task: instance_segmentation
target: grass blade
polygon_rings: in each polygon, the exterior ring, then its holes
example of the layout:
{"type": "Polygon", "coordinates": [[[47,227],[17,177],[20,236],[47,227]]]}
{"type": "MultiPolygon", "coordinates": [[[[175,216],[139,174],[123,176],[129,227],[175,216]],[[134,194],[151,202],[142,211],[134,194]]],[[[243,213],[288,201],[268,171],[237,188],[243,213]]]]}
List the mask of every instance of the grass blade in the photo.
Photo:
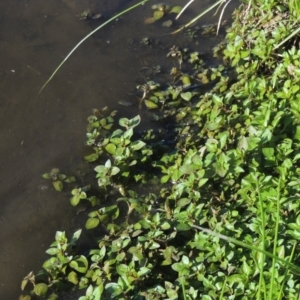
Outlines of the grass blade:
{"type": "Polygon", "coordinates": [[[197,16],[189,22],[175,31],[171,33],[173,34],[177,33],[189,26],[196,21],[201,17],[207,13],[218,5],[226,1],[227,0],[220,0],[218,1],[203,12],[197,16]]]}
{"type": "Polygon", "coordinates": [[[96,32],[103,27],[119,17],[137,7],[144,4],[150,0],[144,0],[134,5],[111,18],[99,26],[94,30],[86,36],[74,47],[60,64],[55,70],[52,74],[39,91],[39,93],[38,93],[39,95],[42,91],[52,79],[58,71],[67,60],[81,44],[96,32]]]}
{"type": "Polygon", "coordinates": [[[293,271],[298,274],[300,274],[300,268],[289,261],[283,259],[277,256],[276,256],[269,252],[253,245],[248,244],[238,240],[211,230],[210,229],[195,225],[192,225],[193,228],[200,230],[207,233],[208,234],[218,237],[224,240],[235,244],[253,251],[257,251],[262,253],[268,257],[276,260],[292,270],[293,271]]]}

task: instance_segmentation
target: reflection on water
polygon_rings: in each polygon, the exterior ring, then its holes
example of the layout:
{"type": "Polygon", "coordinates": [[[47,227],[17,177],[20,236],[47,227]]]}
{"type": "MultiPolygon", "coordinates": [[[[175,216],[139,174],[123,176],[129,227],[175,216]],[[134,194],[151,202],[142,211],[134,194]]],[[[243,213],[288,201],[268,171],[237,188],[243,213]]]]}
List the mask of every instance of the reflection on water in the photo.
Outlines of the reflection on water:
{"type": "MultiPolygon", "coordinates": [[[[38,271],[46,256],[44,252],[52,241],[56,230],[64,230],[70,233],[82,225],[80,218],[69,204],[67,192],[56,193],[50,183],[43,180],[40,175],[49,171],[54,167],[58,167],[65,173],[79,176],[79,171],[90,169],[83,161],[86,120],[92,108],[100,108],[106,105],[118,110],[120,115],[131,117],[139,113],[147,124],[146,112],[140,111],[135,93],[135,86],[147,80],[147,67],[161,65],[162,74],[160,80],[173,64],[170,60],[163,61],[169,48],[175,45],[182,46],[188,42],[183,35],[162,35],[171,31],[159,24],[143,25],[143,19],[151,15],[151,6],[154,1],[128,14],[99,31],[82,45],[62,68],[38,98],[38,91],[51,73],[78,41],[106,19],[137,1],[121,0],[64,0],[42,1],[25,0],[21,1],[4,0],[0,1],[0,88],[0,130],[1,140],[0,155],[1,159],[0,214],[0,299],[17,299],[20,291],[20,281],[31,270],[38,271]],[[90,22],[80,21],[78,15],[86,9],[102,14],[104,19],[94,20],[90,22]],[[149,45],[144,45],[139,41],[148,36],[153,42],[149,45]],[[118,104],[120,100],[133,102],[132,106],[125,107],[118,104]]],[[[198,3],[193,5],[182,18],[183,22],[214,1],[201,1],[202,8],[198,3]]],[[[206,38],[201,40],[197,50],[204,52],[209,51],[212,42],[206,38]]],[[[185,4],[186,0],[170,0],[170,4],[185,4]]],[[[204,19],[200,22],[212,22],[204,19]]],[[[217,42],[218,38],[214,38],[213,43],[217,42]]]]}

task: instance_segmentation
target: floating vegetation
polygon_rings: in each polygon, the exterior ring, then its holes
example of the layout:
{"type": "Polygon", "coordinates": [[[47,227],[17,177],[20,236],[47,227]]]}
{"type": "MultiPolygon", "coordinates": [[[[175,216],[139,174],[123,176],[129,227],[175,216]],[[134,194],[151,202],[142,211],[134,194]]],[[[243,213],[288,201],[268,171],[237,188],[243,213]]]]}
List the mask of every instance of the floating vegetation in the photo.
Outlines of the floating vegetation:
{"type": "Polygon", "coordinates": [[[43,174],[43,178],[52,180],[53,185],[55,189],[55,190],[60,191],[63,189],[63,182],[70,183],[74,182],[76,181],[74,176],[67,176],[63,174],[61,174],[59,169],[58,168],[54,168],[48,173],[43,174]]]}
{"type": "MultiPolygon", "coordinates": [[[[161,19],[167,15],[172,13],[177,14],[179,14],[182,8],[181,6],[176,6],[172,7],[166,4],[156,4],[151,7],[153,11],[154,9],[153,16],[151,17],[149,17],[144,20],[145,24],[151,24],[155,22],[156,21],[161,19]]],[[[161,24],[166,27],[170,27],[173,23],[170,19],[166,21],[161,24]]]]}

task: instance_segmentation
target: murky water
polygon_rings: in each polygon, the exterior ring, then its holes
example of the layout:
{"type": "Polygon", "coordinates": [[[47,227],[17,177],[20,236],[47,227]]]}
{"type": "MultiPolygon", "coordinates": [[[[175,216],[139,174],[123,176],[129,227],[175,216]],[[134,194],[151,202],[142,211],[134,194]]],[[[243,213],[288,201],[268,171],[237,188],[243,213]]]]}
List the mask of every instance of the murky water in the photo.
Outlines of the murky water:
{"type": "MultiPolygon", "coordinates": [[[[88,40],[79,48],[37,98],[38,91],[56,67],[79,40],[111,16],[137,2],[126,0],[56,0],[48,1],[26,0],[1,0],[0,5],[0,134],[1,140],[0,155],[1,159],[0,166],[0,300],[18,299],[20,292],[20,283],[23,277],[32,270],[38,271],[46,257],[45,251],[53,240],[56,229],[71,233],[82,225],[75,208],[71,207],[68,200],[70,194],[55,192],[50,182],[45,181],[41,175],[56,166],[64,173],[78,176],[80,171],[90,168],[83,162],[86,120],[92,108],[100,108],[107,105],[119,111],[119,116],[124,115],[131,117],[139,113],[147,124],[147,112],[139,111],[137,98],[129,94],[135,93],[135,86],[146,80],[147,74],[140,71],[144,67],[161,65],[163,72],[169,70],[173,62],[164,61],[169,48],[174,45],[181,46],[188,42],[183,35],[171,36],[162,36],[171,31],[158,24],[144,25],[143,20],[151,15],[151,6],[155,1],[137,9],[102,29],[88,40]],[[80,21],[77,15],[87,9],[103,14],[105,18],[89,22],[80,21]],[[130,101],[135,104],[128,107],[118,105],[119,100],[130,101]],[[145,37],[149,37],[154,42],[147,46],[139,42],[145,37]]],[[[179,22],[187,21],[198,12],[214,2],[209,0],[196,0],[179,22]]],[[[198,46],[193,42],[194,48],[206,53],[219,38],[202,39],[198,46]]],[[[186,0],[169,0],[171,4],[185,5],[186,0]]],[[[217,22],[210,16],[200,22],[217,22]]]]}

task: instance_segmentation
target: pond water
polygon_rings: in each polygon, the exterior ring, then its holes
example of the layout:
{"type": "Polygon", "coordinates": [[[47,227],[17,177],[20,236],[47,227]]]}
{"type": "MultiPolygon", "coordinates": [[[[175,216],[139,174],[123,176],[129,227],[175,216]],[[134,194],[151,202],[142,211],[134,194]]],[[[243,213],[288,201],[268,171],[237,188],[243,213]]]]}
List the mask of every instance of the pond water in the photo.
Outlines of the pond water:
{"type": "MultiPolygon", "coordinates": [[[[38,97],[38,91],[58,65],[78,41],[110,17],[137,2],[128,0],[56,0],[48,1],[26,0],[21,1],[4,0],[0,1],[0,84],[1,88],[0,101],[0,131],[1,137],[0,158],[0,182],[0,299],[19,299],[21,279],[31,271],[38,271],[46,257],[45,251],[53,240],[57,229],[71,233],[83,225],[82,216],[69,204],[69,192],[55,192],[51,183],[43,179],[41,175],[57,166],[63,173],[76,176],[80,182],[82,173],[89,172],[91,168],[82,159],[86,152],[84,145],[86,129],[86,120],[93,108],[101,108],[107,105],[111,108],[119,110],[119,116],[132,117],[140,113],[144,127],[148,124],[147,111],[139,109],[135,88],[137,84],[145,83],[148,76],[162,80],[172,67],[173,62],[165,57],[172,45],[181,46],[188,45],[198,51],[208,53],[213,45],[220,41],[221,37],[200,38],[190,41],[185,34],[171,35],[163,35],[172,31],[168,28],[162,27],[160,22],[149,25],[144,25],[144,19],[151,16],[151,5],[156,4],[153,0],[106,26],[85,42],[70,58],[38,97]],[[103,15],[100,19],[88,22],[77,17],[87,9],[103,15]],[[150,67],[161,65],[162,74],[157,75],[151,74],[150,67]],[[132,106],[122,106],[117,103],[122,100],[133,102],[132,106]],[[147,45],[140,42],[145,37],[150,38],[151,43],[147,45]]],[[[213,3],[209,0],[196,0],[179,21],[182,24],[213,3]]],[[[217,22],[218,18],[211,15],[202,19],[197,24],[217,22]]],[[[169,0],[171,5],[183,5],[188,1],[182,0],[169,0]]],[[[226,11],[227,17],[236,5],[233,0],[226,11]]]]}

